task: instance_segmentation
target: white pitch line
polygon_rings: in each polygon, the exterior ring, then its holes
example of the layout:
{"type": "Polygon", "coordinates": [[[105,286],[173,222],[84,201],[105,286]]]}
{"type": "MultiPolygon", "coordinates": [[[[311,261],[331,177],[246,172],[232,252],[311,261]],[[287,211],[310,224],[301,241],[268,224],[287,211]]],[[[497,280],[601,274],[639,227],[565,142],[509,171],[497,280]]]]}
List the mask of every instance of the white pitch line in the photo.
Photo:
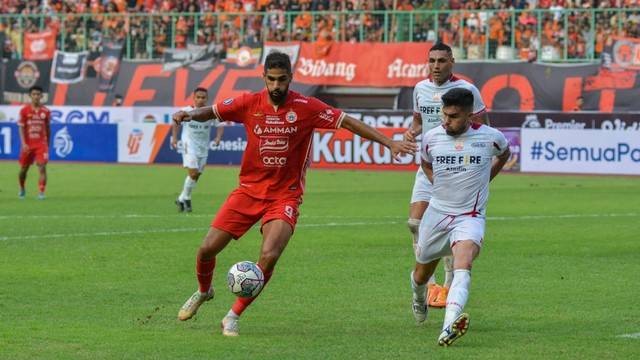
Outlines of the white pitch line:
{"type": "Polygon", "coordinates": [[[618,335],[617,337],[623,338],[640,339],[640,332],[636,333],[626,334],[618,335]]]}
{"type": "MultiPolygon", "coordinates": [[[[156,218],[174,218],[182,215],[178,214],[133,214],[101,215],[69,214],[67,215],[0,215],[0,220],[39,219],[133,219],[156,218]]],[[[509,216],[491,216],[487,217],[487,221],[506,221],[529,220],[552,219],[581,218],[621,217],[638,217],[640,214],[636,213],[611,213],[607,214],[570,214],[548,215],[531,215],[509,216]]],[[[335,216],[313,215],[301,215],[300,218],[319,219],[404,219],[404,216],[391,216],[387,215],[373,216],[335,216]]],[[[198,218],[212,218],[216,214],[189,214],[183,217],[184,219],[193,217],[198,218]]]]}
{"type": "MultiPolygon", "coordinates": [[[[198,231],[205,231],[208,227],[201,227],[178,228],[170,229],[140,230],[123,231],[101,232],[95,232],[91,233],[87,232],[79,233],[55,234],[30,235],[14,236],[0,236],[0,241],[54,238],[79,237],[100,236],[109,236],[128,235],[158,233],[174,233],[198,231]]],[[[576,214],[554,215],[535,215],[504,217],[488,217],[487,221],[499,221],[528,220],[560,218],[586,218],[609,217],[636,217],[640,215],[636,213],[624,213],[622,214],[576,214]]],[[[365,226],[376,225],[395,225],[404,223],[404,217],[395,217],[402,220],[396,221],[369,221],[313,223],[309,224],[304,223],[297,225],[298,228],[337,227],[365,226]]],[[[317,217],[309,216],[309,218],[322,218],[321,216],[317,217]]],[[[122,216],[131,218],[131,214],[122,216]]],[[[347,219],[347,216],[342,219],[347,219]]]]}
{"type": "MultiPolygon", "coordinates": [[[[209,227],[191,227],[189,228],[159,229],[153,230],[111,231],[113,232],[95,232],[91,233],[87,232],[79,233],[66,233],[50,234],[34,235],[12,236],[0,236],[0,241],[17,240],[28,240],[35,239],[58,238],[79,237],[102,236],[136,235],[141,235],[155,233],[173,233],[199,231],[205,232],[209,227]]],[[[297,228],[304,227],[341,227],[358,226],[381,225],[388,225],[399,224],[399,222],[393,221],[388,222],[361,222],[339,223],[334,222],[318,224],[300,224],[296,226],[297,228]]]]}

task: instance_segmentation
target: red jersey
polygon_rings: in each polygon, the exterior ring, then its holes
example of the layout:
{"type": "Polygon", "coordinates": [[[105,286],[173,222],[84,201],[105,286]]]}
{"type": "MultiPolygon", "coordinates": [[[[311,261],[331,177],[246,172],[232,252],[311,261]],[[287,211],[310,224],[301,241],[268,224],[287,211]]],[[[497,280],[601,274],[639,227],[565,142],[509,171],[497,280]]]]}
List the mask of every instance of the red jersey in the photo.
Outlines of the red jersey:
{"type": "Polygon", "coordinates": [[[247,133],[247,146],[242,159],[239,181],[239,189],[254,198],[268,199],[299,198],[303,195],[306,170],[309,164],[313,133],[314,128],[339,128],[345,115],[341,110],[332,107],[315,98],[305,96],[289,90],[285,102],[276,110],[269,103],[267,89],[261,92],[243,95],[233,99],[228,99],[214,105],[213,110],[220,121],[230,121],[243,123],[247,133]]]}
{"type": "Polygon", "coordinates": [[[48,144],[47,133],[47,128],[50,123],[50,110],[44,106],[41,105],[37,110],[33,108],[31,104],[24,106],[20,111],[20,116],[18,121],[18,125],[23,127],[24,134],[27,145],[40,144],[48,144]]]}

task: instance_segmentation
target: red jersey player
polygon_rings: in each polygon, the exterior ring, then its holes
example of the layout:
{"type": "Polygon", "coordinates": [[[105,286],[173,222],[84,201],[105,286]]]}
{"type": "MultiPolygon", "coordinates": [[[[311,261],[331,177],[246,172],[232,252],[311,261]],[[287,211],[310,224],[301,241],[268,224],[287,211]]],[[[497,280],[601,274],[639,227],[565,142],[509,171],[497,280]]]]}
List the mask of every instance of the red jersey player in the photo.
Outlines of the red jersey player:
{"type": "Polygon", "coordinates": [[[19,197],[23,199],[25,196],[25,183],[28,170],[34,160],[38,167],[40,175],[39,180],[39,199],[44,199],[47,178],[46,171],[46,167],[49,157],[48,151],[50,136],[50,110],[41,104],[43,89],[38,86],[33,86],[29,92],[31,100],[31,104],[24,106],[20,111],[18,123],[21,142],[21,151],[19,157],[20,172],[19,173],[19,197]]]}
{"type": "MultiPolygon", "coordinates": [[[[314,98],[301,95],[288,89],[292,79],[291,64],[288,55],[278,52],[267,55],[263,77],[267,88],[263,91],[225,100],[212,106],[199,108],[188,112],[181,111],[173,115],[173,120],[178,123],[185,121],[206,121],[214,117],[222,121],[242,122],[246,128],[248,143],[242,159],[238,188],[233,191],[219,210],[197,253],[196,270],[199,288],[186,302],[179,311],[178,318],[182,320],[190,319],[204,302],[213,298],[214,290],[211,284],[216,260],[216,255],[224,249],[232,239],[238,239],[257,222],[261,220],[262,244],[258,265],[265,275],[265,285],[270,279],[276,264],[294,231],[304,190],[306,170],[309,164],[313,132],[314,128],[345,128],[363,137],[377,142],[389,148],[394,157],[400,154],[412,154],[417,150],[414,143],[403,141],[394,141],[362,122],[347,115],[340,110],[333,108],[314,98]]],[[[222,333],[226,336],[238,336],[238,318],[255,298],[238,298],[222,321],[222,333]]]]}

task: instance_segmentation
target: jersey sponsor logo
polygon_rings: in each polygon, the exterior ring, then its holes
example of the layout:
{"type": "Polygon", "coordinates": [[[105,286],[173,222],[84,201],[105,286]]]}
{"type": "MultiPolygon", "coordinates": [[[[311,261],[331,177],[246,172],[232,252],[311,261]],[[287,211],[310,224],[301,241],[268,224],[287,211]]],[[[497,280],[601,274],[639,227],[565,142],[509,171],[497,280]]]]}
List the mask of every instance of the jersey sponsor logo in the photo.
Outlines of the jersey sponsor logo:
{"type": "Polygon", "coordinates": [[[285,157],[273,156],[263,156],[262,159],[263,165],[267,167],[283,167],[285,166],[287,162],[287,158],[285,157]]]}
{"type": "Polygon", "coordinates": [[[269,125],[282,125],[286,123],[279,117],[281,116],[273,115],[266,115],[265,119],[265,123],[269,125]]]}
{"type": "Polygon", "coordinates": [[[436,164],[455,165],[468,165],[481,164],[482,160],[482,156],[478,155],[438,155],[440,156],[435,156],[434,161],[436,164]]]}
{"type": "Polygon", "coordinates": [[[233,103],[234,99],[232,98],[227,98],[229,99],[225,99],[222,103],[224,105],[229,105],[233,103]]]}
{"type": "Polygon", "coordinates": [[[428,114],[440,114],[441,110],[441,107],[439,106],[419,106],[419,109],[421,113],[428,114]]]}
{"type": "Polygon", "coordinates": [[[141,129],[134,128],[131,132],[128,139],[127,145],[129,153],[129,155],[134,155],[138,153],[140,149],[140,145],[142,141],[144,135],[141,129]]]}
{"type": "Polygon", "coordinates": [[[296,98],[292,101],[294,102],[298,102],[306,104],[308,103],[308,100],[303,98],[296,98]]]}
{"type": "Polygon", "coordinates": [[[298,117],[296,113],[292,110],[290,110],[290,111],[286,113],[285,118],[289,123],[293,123],[296,122],[298,117]]]}
{"type": "Polygon", "coordinates": [[[261,134],[268,135],[279,135],[292,134],[297,133],[297,126],[285,127],[271,127],[267,126],[263,128],[261,128],[257,123],[253,130],[256,135],[263,135],[261,134]]]}
{"type": "Polygon", "coordinates": [[[74,144],[71,136],[66,126],[61,129],[57,131],[54,137],[54,141],[53,145],[57,156],[61,158],[65,158],[67,156],[72,152],[74,144]]]}
{"type": "Polygon", "coordinates": [[[333,110],[329,109],[326,109],[323,111],[318,115],[320,119],[330,122],[333,122],[334,120],[334,116],[335,114],[333,110]]]}
{"type": "Polygon", "coordinates": [[[259,150],[261,154],[265,152],[277,153],[284,152],[288,151],[289,139],[286,137],[261,137],[260,140],[259,150]]]}
{"type": "Polygon", "coordinates": [[[481,142],[473,142],[475,143],[471,143],[471,147],[476,148],[485,148],[489,145],[487,143],[481,142]]]}

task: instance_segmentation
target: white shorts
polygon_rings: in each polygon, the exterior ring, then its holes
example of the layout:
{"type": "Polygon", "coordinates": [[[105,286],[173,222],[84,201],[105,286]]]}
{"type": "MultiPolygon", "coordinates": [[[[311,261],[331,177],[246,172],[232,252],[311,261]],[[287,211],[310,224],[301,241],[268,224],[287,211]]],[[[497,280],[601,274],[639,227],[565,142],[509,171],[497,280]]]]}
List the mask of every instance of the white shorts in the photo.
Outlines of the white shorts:
{"type": "Polygon", "coordinates": [[[412,192],[411,203],[420,202],[418,201],[430,202],[432,196],[432,192],[433,186],[422,169],[422,167],[420,167],[416,174],[413,190],[412,192]]]}
{"type": "Polygon", "coordinates": [[[475,217],[468,215],[449,215],[441,213],[429,206],[426,211],[421,221],[419,229],[419,237],[416,249],[416,262],[423,264],[429,263],[435,260],[452,254],[451,249],[457,241],[466,240],[471,240],[481,248],[485,229],[485,217],[475,217]]]}
{"type": "Polygon", "coordinates": [[[182,155],[183,159],[183,167],[191,169],[197,169],[201,174],[204,170],[205,166],[207,162],[207,157],[198,157],[192,154],[184,154],[182,155]]]}

